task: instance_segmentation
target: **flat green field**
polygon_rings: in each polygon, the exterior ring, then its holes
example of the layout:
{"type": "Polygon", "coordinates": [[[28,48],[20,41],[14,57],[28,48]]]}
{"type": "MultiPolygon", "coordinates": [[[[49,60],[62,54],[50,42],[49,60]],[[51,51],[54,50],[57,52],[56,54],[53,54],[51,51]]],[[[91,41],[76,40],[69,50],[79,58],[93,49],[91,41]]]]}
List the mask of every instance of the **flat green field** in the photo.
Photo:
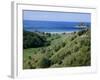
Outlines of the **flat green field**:
{"type": "MultiPolygon", "coordinates": [[[[73,67],[86,66],[90,66],[91,64],[91,42],[90,44],[91,40],[90,29],[85,29],[87,30],[82,30],[78,32],[67,33],[55,34],[47,34],[43,33],[43,35],[40,34],[42,33],[35,33],[37,34],[41,36],[42,36],[44,35],[46,39],[45,44],[39,45],[38,46],[36,44],[40,43],[38,42],[34,45],[36,45],[36,47],[33,46],[34,44],[28,47],[28,43],[26,47],[26,43],[25,42],[25,46],[23,50],[23,69],[28,69],[45,68],[49,68],[66,67],[73,67]]],[[[26,37],[25,36],[25,40],[24,41],[28,42],[26,37]]],[[[31,33],[32,35],[32,32],[31,33]]],[[[34,38],[34,35],[33,36],[34,38]]]]}

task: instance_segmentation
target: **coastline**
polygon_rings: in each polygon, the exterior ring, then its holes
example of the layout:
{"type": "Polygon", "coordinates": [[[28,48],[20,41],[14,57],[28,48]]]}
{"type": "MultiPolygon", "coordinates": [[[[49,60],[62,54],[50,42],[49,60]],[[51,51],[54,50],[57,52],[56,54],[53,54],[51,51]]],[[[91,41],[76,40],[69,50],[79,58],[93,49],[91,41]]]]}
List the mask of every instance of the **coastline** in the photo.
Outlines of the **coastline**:
{"type": "Polygon", "coordinates": [[[34,31],[26,30],[26,31],[39,33],[45,33],[56,34],[69,33],[79,32],[81,30],[71,31],[59,31],[57,32],[58,31],[53,32],[55,31],[49,32],[51,31],[45,32],[46,31],[42,32],[44,31],[34,31]]]}

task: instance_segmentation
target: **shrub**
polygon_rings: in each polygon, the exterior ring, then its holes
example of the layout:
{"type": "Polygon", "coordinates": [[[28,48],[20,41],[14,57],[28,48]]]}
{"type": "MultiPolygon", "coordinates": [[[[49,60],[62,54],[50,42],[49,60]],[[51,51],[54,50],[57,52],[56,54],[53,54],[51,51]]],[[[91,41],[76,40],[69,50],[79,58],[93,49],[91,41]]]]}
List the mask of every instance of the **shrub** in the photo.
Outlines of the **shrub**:
{"type": "Polygon", "coordinates": [[[62,44],[62,47],[65,47],[66,43],[64,41],[62,44]]]}
{"type": "Polygon", "coordinates": [[[30,69],[34,69],[36,67],[33,66],[31,61],[29,61],[28,64],[28,66],[30,69]]]}
{"type": "Polygon", "coordinates": [[[40,57],[42,58],[37,62],[37,67],[40,68],[48,68],[50,65],[51,61],[48,59],[44,57],[40,57]]]}
{"type": "Polygon", "coordinates": [[[74,46],[73,47],[73,53],[77,52],[79,49],[80,48],[76,45],[74,46]]]}
{"type": "Polygon", "coordinates": [[[70,66],[71,67],[73,63],[73,58],[74,60],[73,56],[67,56],[69,57],[65,57],[63,61],[63,65],[67,67],[70,66]]]}
{"type": "Polygon", "coordinates": [[[49,58],[54,54],[53,51],[48,51],[50,52],[46,52],[45,55],[48,59],[49,58]]]}
{"type": "Polygon", "coordinates": [[[28,60],[32,60],[32,57],[31,56],[27,57],[30,59],[28,60]]]}
{"type": "Polygon", "coordinates": [[[60,46],[58,45],[56,46],[55,46],[54,50],[55,48],[55,52],[57,52],[60,48],[60,46]]]}
{"type": "Polygon", "coordinates": [[[65,57],[69,55],[71,55],[71,51],[65,48],[62,49],[52,56],[51,59],[52,64],[57,64],[55,63],[61,64],[61,63],[64,58],[65,57]]]}
{"type": "Polygon", "coordinates": [[[78,36],[75,35],[73,36],[72,36],[70,40],[72,41],[78,36]]]}
{"type": "Polygon", "coordinates": [[[51,64],[54,64],[62,62],[60,61],[62,60],[58,57],[59,56],[55,54],[55,55],[52,56],[50,60],[51,60],[51,64]]]}
{"type": "Polygon", "coordinates": [[[67,53],[67,55],[71,55],[71,52],[70,49],[67,53]]]}
{"type": "Polygon", "coordinates": [[[80,36],[86,32],[85,30],[82,30],[77,33],[79,36],[80,36]]]}
{"type": "Polygon", "coordinates": [[[55,64],[51,65],[51,68],[60,67],[62,67],[58,64],[55,64]]]}

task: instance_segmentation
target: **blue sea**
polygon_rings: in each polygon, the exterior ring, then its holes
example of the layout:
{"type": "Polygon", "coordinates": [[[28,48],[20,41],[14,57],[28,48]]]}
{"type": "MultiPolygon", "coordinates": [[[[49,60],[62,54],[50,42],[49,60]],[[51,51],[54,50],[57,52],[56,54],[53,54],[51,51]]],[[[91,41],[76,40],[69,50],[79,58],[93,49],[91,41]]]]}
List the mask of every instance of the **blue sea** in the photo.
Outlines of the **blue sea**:
{"type": "MultiPolygon", "coordinates": [[[[81,23],[79,22],[69,22],[55,21],[34,21],[28,20],[24,20],[23,23],[24,30],[34,32],[34,31],[47,32],[73,32],[81,30],[79,29],[81,28],[76,28],[76,26],[77,26],[81,23]]],[[[91,23],[87,22],[83,22],[85,26],[90,27],[91,27],[91,23]]]]}

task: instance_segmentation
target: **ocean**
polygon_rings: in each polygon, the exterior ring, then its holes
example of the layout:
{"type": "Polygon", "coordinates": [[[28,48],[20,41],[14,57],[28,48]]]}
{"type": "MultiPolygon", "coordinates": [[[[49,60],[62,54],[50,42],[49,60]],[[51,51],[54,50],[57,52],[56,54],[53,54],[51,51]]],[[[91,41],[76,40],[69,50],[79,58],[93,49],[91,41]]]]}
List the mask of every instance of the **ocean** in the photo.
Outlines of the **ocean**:
{"type": "MultiPolygon", "coordinates": [[[[56,21],[35,21],[27,20],[23,20],[23,28],[24,30],[34,32],[34,31],[45,32],[73,32],[81,30],[81,28],[77,28],[76,26],[77,26],[81,23],[79,22],[70,22],[56,21]]],[[[88,27],[88,28],[91,27],[91,23],[89,22],[81,22],[85,24],[84,25],[88,27]]]]}

